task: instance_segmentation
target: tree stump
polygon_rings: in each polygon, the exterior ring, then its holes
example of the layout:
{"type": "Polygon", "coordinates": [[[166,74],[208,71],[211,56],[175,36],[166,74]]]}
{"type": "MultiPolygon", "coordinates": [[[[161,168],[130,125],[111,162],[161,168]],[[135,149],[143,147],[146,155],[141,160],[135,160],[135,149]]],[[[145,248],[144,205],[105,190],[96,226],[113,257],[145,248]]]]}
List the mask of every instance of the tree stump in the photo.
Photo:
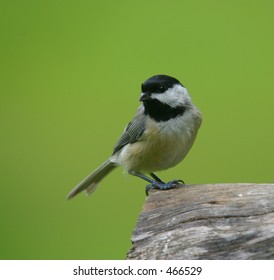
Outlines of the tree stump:
{"type": "Polygon", "coordinates": [[[187,260],[224,259],[274,259],[274,184],[237,184],[223,184],[191,185],[183,186],[179,188],[165,191],[151,191],[145,202],[143,209],[139,217],[131,239],[133,244],[127,255],[127,259],[163,259],[167,260],[182,259],[187,260]]]}

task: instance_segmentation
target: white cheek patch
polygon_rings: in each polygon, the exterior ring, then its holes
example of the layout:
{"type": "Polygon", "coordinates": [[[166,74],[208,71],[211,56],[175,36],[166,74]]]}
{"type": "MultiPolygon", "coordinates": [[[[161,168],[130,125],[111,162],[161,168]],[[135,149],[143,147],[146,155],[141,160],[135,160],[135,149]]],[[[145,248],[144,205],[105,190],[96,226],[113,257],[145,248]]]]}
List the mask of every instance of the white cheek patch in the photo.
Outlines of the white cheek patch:
{"type": "Polygon", "coordinates": [[[174,108],[180,106],[184,105],[191,102],[191,99],[188,92],[186,88],[185,88],[180,85],[175,85],[175,86],[169,89],[165,92],[160,94],[158,92],[157,94],[155,93],[152,94],[151,97],[156,99],[163,103],[164,103],[174,108]]]}

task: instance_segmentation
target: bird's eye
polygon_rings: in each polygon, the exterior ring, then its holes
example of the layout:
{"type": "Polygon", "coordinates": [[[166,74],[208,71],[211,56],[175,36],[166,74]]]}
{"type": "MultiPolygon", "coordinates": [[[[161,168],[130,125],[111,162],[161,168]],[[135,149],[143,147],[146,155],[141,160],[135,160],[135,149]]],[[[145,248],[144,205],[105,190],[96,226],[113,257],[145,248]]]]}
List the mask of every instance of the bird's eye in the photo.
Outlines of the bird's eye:
{"type": "Polygon", "coordinates": [[[162,85],[160,86],[159,87],[157,91],[159,93],[163,93],[165,91],[165,87],[162,85]]]}

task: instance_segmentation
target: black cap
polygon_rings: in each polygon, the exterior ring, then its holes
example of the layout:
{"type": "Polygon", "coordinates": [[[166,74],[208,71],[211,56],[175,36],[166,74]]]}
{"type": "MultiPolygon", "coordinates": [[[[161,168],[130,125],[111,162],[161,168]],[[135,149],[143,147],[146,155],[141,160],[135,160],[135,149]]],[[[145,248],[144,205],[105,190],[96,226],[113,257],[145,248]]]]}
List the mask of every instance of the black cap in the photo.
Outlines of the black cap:
{"type": "Polygon", "coordinates": [[[144,82],[141,87],[143,93],[163,93],[170,88],[171,88],[175,85],[181,85],[183,86],[177,79],[170,76],[164,75],[156,75],[151,77],[144,82]]]}

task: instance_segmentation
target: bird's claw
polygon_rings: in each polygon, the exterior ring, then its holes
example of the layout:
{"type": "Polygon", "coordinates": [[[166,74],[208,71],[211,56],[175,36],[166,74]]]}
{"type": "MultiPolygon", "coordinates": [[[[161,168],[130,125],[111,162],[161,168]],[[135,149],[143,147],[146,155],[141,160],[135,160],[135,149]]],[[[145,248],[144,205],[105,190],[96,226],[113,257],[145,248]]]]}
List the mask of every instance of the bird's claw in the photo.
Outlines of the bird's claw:
{"type": "Polygon", "coordinates": [[[185,184],[183,180],[173,180],[171,181],[166,183],[155,181],[151,184],[147,185],[145,190],[147,197],[149,192],[149,191],[153,189],[166,190],[173,189],[178,187],[180,183],[185,184]]]}

